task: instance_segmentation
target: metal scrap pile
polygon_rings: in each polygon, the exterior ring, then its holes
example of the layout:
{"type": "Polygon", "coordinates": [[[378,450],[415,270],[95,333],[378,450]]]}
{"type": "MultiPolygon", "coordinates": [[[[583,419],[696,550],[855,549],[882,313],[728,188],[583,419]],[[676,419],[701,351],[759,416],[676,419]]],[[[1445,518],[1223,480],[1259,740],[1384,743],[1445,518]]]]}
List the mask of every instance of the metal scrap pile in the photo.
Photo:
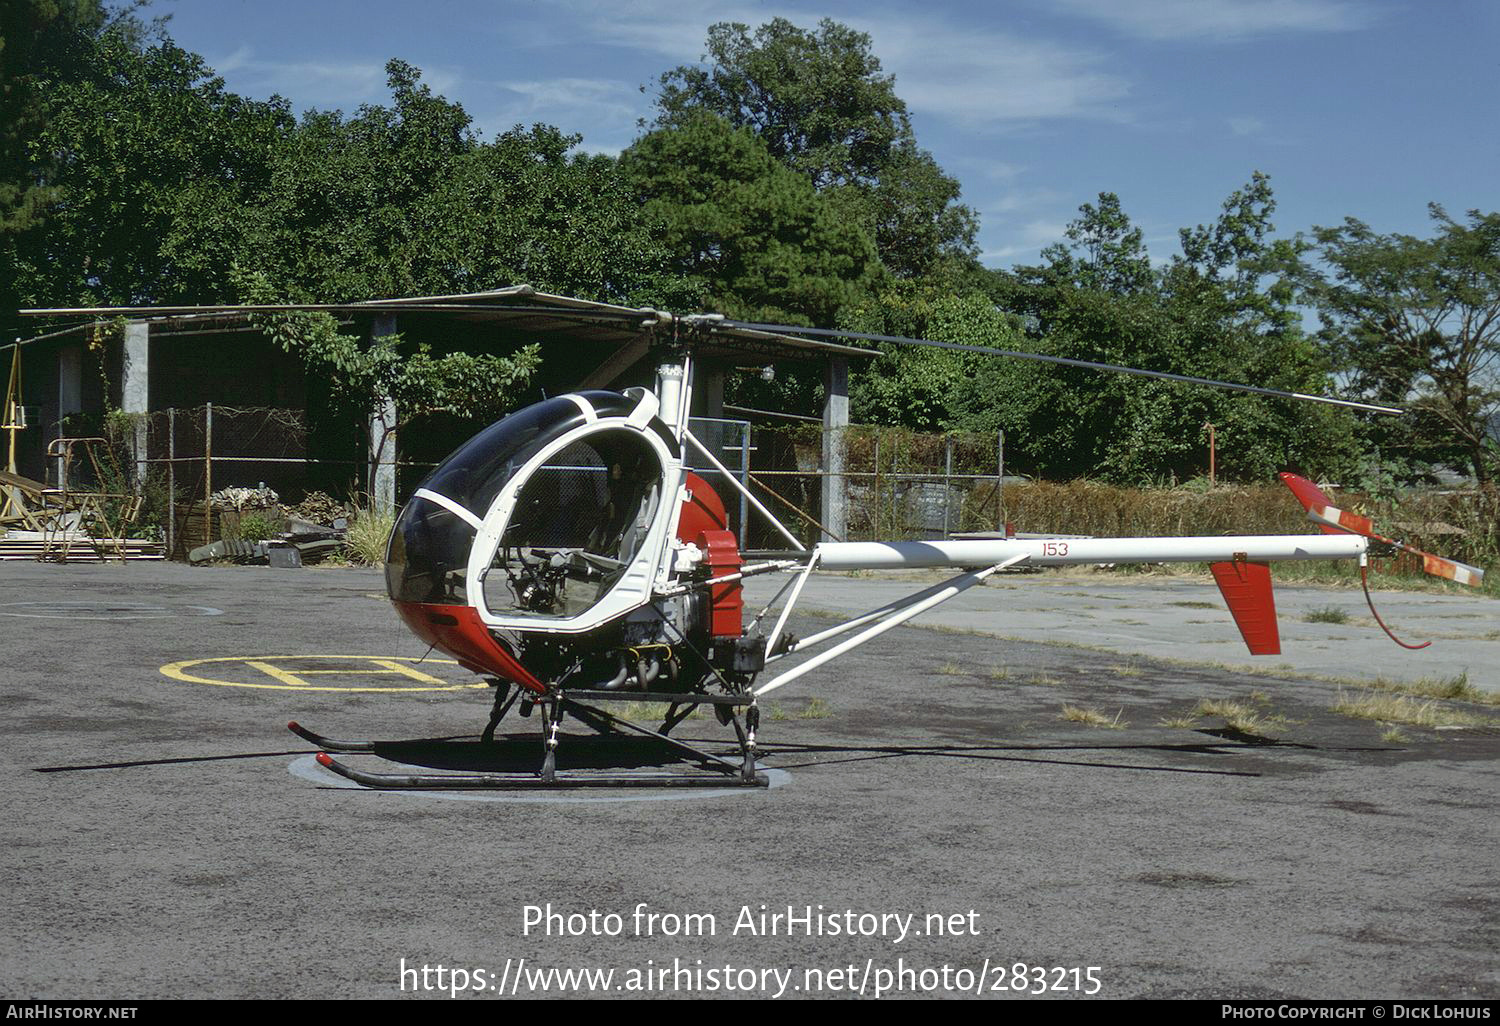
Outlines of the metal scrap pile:
{"type": "Polygon", "coordinates": [[[349,516],[347,508],[321,491],[309,493],[302,503],[282,508],[277,493],[262,484],[258,489],[228,488],[216,492],[209,498],[214,510],[226,515],[222,522],[231,526],[232,536],[192,550],[187,556],[194,564],[225,560],[246,564],[294,567],[321,561],[343,550],[349,516]]]}

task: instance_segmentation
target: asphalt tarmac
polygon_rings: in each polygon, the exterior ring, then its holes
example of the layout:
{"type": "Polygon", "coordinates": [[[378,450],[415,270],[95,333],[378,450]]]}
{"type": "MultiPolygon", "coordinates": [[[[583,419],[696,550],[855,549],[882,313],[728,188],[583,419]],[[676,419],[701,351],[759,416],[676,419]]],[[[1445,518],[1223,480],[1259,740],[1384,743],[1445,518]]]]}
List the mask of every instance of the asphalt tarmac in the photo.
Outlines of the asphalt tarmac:
{"type": "MultiPolygon", "coordinates": [[[[1191,604],[1217,598],[1201,581],[1132,582],[1128,593],[1072,578],[1000,583],[959,598],[921,626],[899,628],[773,696],[761,728],[771,789],[616,793],[394,793],[356,789],[312,762],[313,748],[284,729],[291,718],[330,735],[455,740],[396,750],[427,766],[526,764],[539,754],[538,719],[508,718],[492,751],[474,745],[490,696],[457,667],[428,659],[386,604],[380,575],[370,570],[0,565],[0,755],[6,786],[0,866],[0,996],[14,999],[216,997],[508,999],[594,992],[675,996],[878,996],[1314,998],[1492,998],[1500,996],[1499,706],[1441,702],[1475,722],[1455,729],[1397,728],[1333,711],[1366,678],[1395,679],[1394,645],[1356,623],[1339,683],[1275,657],[1258,672],[1158,660],[1110,630],[1147,639],[1219,635],[1220,662],[1236,642],[1228,617],[1191,604]],[[1002,640],[985,603],[1037,617],[1026,641],[1002,640]],[[1197,704],[1232,698],[1254,715],[1245,731],[1197,704]],[[1099,725],[1063,718],[1065,706],[1095,712],[1099,725]]],[[[577,725],[564,740],[564,768],[604,757],[639,767],[664,761],[648,743],[591,741],[577,725]]],[[[838,577],[806,598],[813,612],[876,607],[896,581],[838,577]]],[[[1495,643],[1467,626],[1470,681],[1493,685],[1495,643]]],[[[678,733],[723,750],[730,735],[710,717],[686,722],[678,733]]],[[[1278,590],[1282,604],[1360,602],[1359,594],[1278,590]]],[[[1283,616],[1289,645],[1334,630],[1283,616]]],[[[802,634],[829,621],[803,616],[792,624],[802,634]]],[[[349,763],[399,768],[370,754],[349,763]]]]}

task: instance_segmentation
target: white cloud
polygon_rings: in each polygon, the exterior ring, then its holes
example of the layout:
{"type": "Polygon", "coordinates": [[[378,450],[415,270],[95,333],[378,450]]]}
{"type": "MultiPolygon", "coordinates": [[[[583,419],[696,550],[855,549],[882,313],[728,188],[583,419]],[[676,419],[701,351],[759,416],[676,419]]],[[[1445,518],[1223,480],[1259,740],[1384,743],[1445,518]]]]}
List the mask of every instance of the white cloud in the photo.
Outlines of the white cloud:
{"type": "MultiPolygon", "coordinates": [[[[233,89],[238,92],[260,97],[278,94],[292,100],[293,104],[349,111],[363,104],[388,104],[390,97],[383,61],[281,61],[258,58],[249,47],[241,47],[227,57],[210,63],[217,73],[233,80],[233,89]],[[316,101],[303,103],[303,97],[317,97],[316,101]]],[[[435,93],[451,97],[461,84],[461,75],[442,68],[424,67],[421,81],[435,93]]]]}
{"type": "MultiPolygon", "coordinates": [[[[1061,117],[1124,118],[1117,105],[1129,93],[1129,82],[1108,68],[1105,56],[1087,50],[995,30],[928,11],[916,19],[907,8],[893,8],[888,12],[867,10],[835,19],[871,36],[873,53],[880,59],[883,71],[895,75],[897,92],[913,111],[951,118],[971,127],[1061,117]]],[[[610,44],[655,53],[674,63],[694,63],[701,57],[709,24],[736,20],[755,28],[779,15],[812,30],[817,17],[802,9],[712,3],[707,0],[631,0],[602,7],[579,0],[564,4],[578,20],[568,29],[594,44],[610,44]]]]}
{"type": "Polygon", "coordinates": [[[1063,194],[1054,189],[1042,187],[1031,189],[1013,189],[977,206],[978,211],[985,219],[992,215],[998,217],[1008,217],[1036,210],[1051,208],[1064,200],[1063,194]]]}
{"type": "Polygon", "coordinates": [[[858,26],[871,34],[873,47],[887,70],[895,74],[897,92],[913,111],[927,112],[973,126],[1063,118],[1087,117],[1117,120],[1129,117],[1119,105],[1130,93],[1129,80],[1108,69],[1104,57],[1086,50],[976,27],[947,25],[927,19],[917,31],[905,21],[867,22],[858,26]]]}
{"type": "Polygon", "coordinates": [[[1266,128],[1264,121],[1259,118],[1248,116],[1227,118],[1227,123],[1232,133],[1237,136],[1253,136],[1263,134],[1266,128]]]}
{"type": "Polygon", "coordinates": [[[675,63],[693,63],[702,55],[709,25],[720,22],[738,22],[756,27],[779,15],[807,27],[817,19],[804,13],[773,10],[750,4],[741,5],[717,3],[710,0],[620,0],[602,5],[595,0],[562,0],[554,5],[554,15],[570,10],[577,22],[568,28],[594,43],[614,44],[633,50],[658,54],[675,63]]]}
{"type": "Polygon", "coordinates": [[[633,140],[637,118],[645,112],[646,101],[634,84],[608,79],[559,78],[555,79],[486,83],[489,92],[472,100],[471,106],[484,113],[475,113],[475,120],[491,138],[518,124],[529,125],[538,121],[556,125],[568,132],[579,132],[584,136],[583,149],[590,152],[616,154],[633,140]]]}
{"type": "Polygon", "coordinates": [[[1008,241],[997,249],[987,249],[980,255],[981,262],[987,265],[993,265],[1017,256],[1023,256],[1030,259],[1042,248],[1065,239],[1066,223],[1041,220],[1034,220],[1016,228],[993,231],[985,234],[1003,236],[1008,241]]]}
{"type": "Polygon", "coordinates": [[[1205,39],[1231,41],[1289,32],[1296,33],[1349,31],[1367,26],[1374,16],[1370,8],[1342,0],[1048,0],[1048,7],[1103,22],[1128,35],[1155,40],[1205,39]]]}

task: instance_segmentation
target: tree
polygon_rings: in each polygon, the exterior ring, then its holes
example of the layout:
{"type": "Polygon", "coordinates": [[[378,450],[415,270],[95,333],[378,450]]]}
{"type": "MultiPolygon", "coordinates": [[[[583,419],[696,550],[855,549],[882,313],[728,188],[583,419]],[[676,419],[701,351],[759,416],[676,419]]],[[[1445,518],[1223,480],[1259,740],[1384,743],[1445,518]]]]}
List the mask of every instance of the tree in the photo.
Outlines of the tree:
{"type": "Polygon", "coordinates": [[[841,217],[838,206],[817,192],[806,178],[788,169],[773,157],[764,141],[746,128],[736,128],[717,115],[700,110],[672,127],[648,133],[622,154],[622,165],[647,217],[659,223],[674,271],[698,288],[711,307],[739,318],[829,326],[842,308],[867,296],[881,271],[872,240],[859,225],[841,217]]]}
{"type": "MultiPolygon", "coordinates": [[[[1048,263],[995,278],[994,292],[1002,303],[1022,314],[1031,331],[1025,347],[1044,354],[1311,393],[1328,390],[1327,362],[1300,329],[1300,320],[1291,314],[1292,291],[1283,279],[1268,273],[1287,252],[1269,241],[1273,204],[1267,180],[1258,174],[1249,186],[1230,195],[1214,225],[1183,231],[1184,254],[1161,272],[1153,271],[1141,237],[1113,193],[1102,193],[1067,227],[1066,241],[1043,251],[1048,263]]],[[[1223,477],[1255,480],[1289,467],[1335,472],[1352,464],[1354,449],[1349,418],[1325,407],[1104,372],[996,360],[980,364],[960,393],[959,423],[977,428],[1006,428],[1018,466],[1055,476],[1090,475],[1131,484],[1190,477],[1207,469],[1206,423],[1216,425],[1223,477]]]]}
{"type": "Polygon", "coordinates": [[[431,92],[411,65],[393,60],[387,66],[392,104],[364,106],[349,119],[336,112],[309,112],[274,155],[271,183],[247,265],[263,268],[282,293],[301,299],[360,300],[373,297],[472,291],[525,282],[545,291],[632,305],[672,305],[695,296],[665,272],[668,255],[612,157],[572,154],[579,139],[550,126],[515,127],[487,144],[477,140],[463,107],[431,92]]]}
{"type": "MultiPolygon", "coordinates": [[[[53,152],[38,143],[48,123],[48,91],[79,76],[92,40],[112,18],[101,0],[9,0],[0,7],[0,330],[11,331],[20,299],[20,235],[38,226],[48,205],[56,201],[60,191],[52,178],[57,166],[53,152]]],[[[136,25],[128,8],[113,15],[117,26],[136,25]]]]}
{"type": "MultiPolygon", "coordinates": [[[[881,356],[862,365],[850,386],[851,419],[856,423],[900,425],[922,431],[947,430],[957,425],[967,412],[964,402],[984,402],[970,391],[970,383],[980,367],[992,358],[955,350],[894,344],[880,344],[881,356]]],[[[953,292],[926,282],[894,281],[873,303],[846,312],[844,325],[852,330],[995,348],[1015,349],[1025,344],[1016,320],[999,310],[987,297],[976,291],[953,292]]]]}
{"type": "Polygon", "coordinates": [[[230,93],[199,57],[166,41],[142,50],[134,33],[109,29],[83,43],[83,64],[71,80],[53,82],[47,97],[47,125],[35,146],[54,157],[50,181],[55,190],[44,210],[47,217],[17,240],[18,284],[28,301],[62,303],[217,302],[232,298],[228,272],[257,233],[271,183],[272,157],[293,122],[284,101],[254,102],[230,93]]]}
{"type": "Polygon", "coordinates": [[[1376,441],[1402,447],[1419,460],[1465,464],[1481,486],[1493,483],[1500,472],[1500,239],[1500,214],[1469,210],[1466,224],[1453,220],[1440,205],[1428,206],[1436,233],[1426,240],[1403,234],[1379,235],[1363,222],[1348,217],[1341,226],[1313,230],[1327,273],[1307,269],[1301,278],[1308,298],[1318,306],[1324,327],[1319,336],[1346,376],[1349,393],[1379,402],[1411,403],[1415,416],[1401,424],[1382,422],[1376,441]]]}
{"type": "Polygon", "coordinates": [[[662,74],[654,129],[683,127],[704,110],[757,135],[775,160],[806,178],[820,192],[839,197],[848,215],[861,221],[874,238],[886,269],[903,278],[922,275],[945,260],[973,261],[976,225],[972,211],[958,203],[959,187],[916,142],[905,104],[895,93],[893,77],[882,73],[868,36],[826,18],[810,33],[779,17],[753,31],[743,24],[720,23],[709,27],[704,66],[684,65],[662,74]]]}
{"type": "Polygon", "coordinates": [[[1122,295],[1138,293],[1153,286],[1154,277],[1141,230],[1133,225],[1123,210],[1117,194],[1102,191],[1098,196],[1098,206],[1086,202],[1079,207],[1080,216],[1068,225],[1065,231],[1069,244],[1056,243],[1042,251],[1052,279],[1066,281],[1077,287],[1122,295]]]}

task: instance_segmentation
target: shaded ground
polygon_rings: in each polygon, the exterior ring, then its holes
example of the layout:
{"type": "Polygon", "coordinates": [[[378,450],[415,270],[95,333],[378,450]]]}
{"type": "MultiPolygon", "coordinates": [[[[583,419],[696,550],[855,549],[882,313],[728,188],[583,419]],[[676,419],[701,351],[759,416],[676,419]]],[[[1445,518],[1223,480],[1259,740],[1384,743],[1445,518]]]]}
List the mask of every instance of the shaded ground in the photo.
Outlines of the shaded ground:
{"type": "MultiPolygon", "coordinates": [[[[1497,731],[1406,728],[1394,744],[1380,725],[1332,713],[1338,686],[930,629],[899,628],[775,701],[763,726],[768,765],[786,771],[783,787],[677,800],[468,800],[344,789],[306,767],[311,748],[283,729],[292,717],[324,732],[401,739],[468,735],[483,723],[487,690],[409,690],[467,684],[462,672],[428,661],[388,610],[378,575],[365,571],[194,570],[176,566],[56,567],[0,565],[7,601],[46,603],[0,619],[5,786],[0,992],[13,997],[384,997],[399,994],[401,964],[485,969],[489,983],[527,968],[714,968],[803,970],[1009,966],[1098,967],[1104,996],[1500,997],[1496,847],[1497,731]],[[977,913],[978,936],[761,936],[731,931],[743,906],[883,913],[977,913]],[[524,908],[551,903],[555,911],[620,913],[621,937],[523,935],[524,908]],[[715,916],[713,937],[634,936],[630,914],[642,901],[656,912],[715,916]],[[1259,716],[1260,732],[1236,733],[1212,716],[1172,728],[1203,699],[1240,699],[1259,716]],[[1122,726],[1111,730],[1059,718],[1065,704],[1088,707],[1122,726]],[[392,687],[401,691],[315,691],[312,687],[392,687]],[[387,664],[307,657],[380,656],[387,664]]],[[[522,758],[535,741],[535,721],[508,720],[504,758],[522,758]]],[[[717,744],[726,734],[711,719],[689,721],[683,733],[717,744]]],[[[495,757],[462,745],[445,750],[476,765],[495,757]]],[[[651,752],[631,745],[620,753],[649,763],[651,752]]]]}

